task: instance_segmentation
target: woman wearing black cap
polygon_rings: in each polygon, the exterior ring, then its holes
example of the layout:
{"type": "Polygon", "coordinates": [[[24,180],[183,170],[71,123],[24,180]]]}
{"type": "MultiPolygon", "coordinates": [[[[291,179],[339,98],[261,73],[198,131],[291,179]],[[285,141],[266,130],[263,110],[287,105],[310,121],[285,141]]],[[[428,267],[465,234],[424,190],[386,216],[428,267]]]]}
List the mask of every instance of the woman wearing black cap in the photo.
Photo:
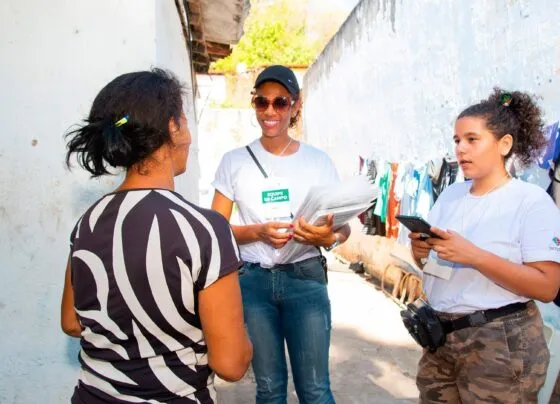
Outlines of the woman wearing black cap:
{"type": "Polygon", "coordinates": [[[326,286],[326,276],[321,263],[319,246],[329,250],[346,240],[349,234],[348,226],[333,232],[331,216],[324,226],[312,226],[300,218],[292,219],[292,212],[296,212],[311,187],[327,184],[339,178],[331,160],[324,152],[291,138],[288,130],[298,121],[301,106],[300,91],[296,77],[290,69],[283,66],[270,66],[259,75],[255,83],[252,102],[263,135],[246,147],[238,148],[224,155],[216,174],[214,185],[216,189],[212,207],[230,219],[234,201],[238,206],[241,225],[232,227],[245,264],[240,273],[245,319],[254,348],[253,367],[257,382],[256,403],[287,403],[287,369],[284,346],[286,341],[298,399],[302,403],[334,403],[330,386],[328,366],[331,320],[330,304],[326,286]],[[292,239],[307,246],[301,254],[288,262],[282,262],[278,251],[292,239]]]}

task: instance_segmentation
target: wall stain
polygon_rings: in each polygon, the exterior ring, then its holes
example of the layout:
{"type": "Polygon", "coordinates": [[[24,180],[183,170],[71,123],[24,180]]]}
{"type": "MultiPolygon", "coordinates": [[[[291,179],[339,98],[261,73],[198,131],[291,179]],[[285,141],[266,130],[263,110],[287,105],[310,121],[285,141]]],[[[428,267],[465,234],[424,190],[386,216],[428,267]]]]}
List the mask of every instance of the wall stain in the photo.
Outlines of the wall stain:
{"type": "Polygon", "coordinates": [[[396,33],[395,20],[396,22],[396,0],[383,0],[383,14],[386,15],[388,11],[389,13],[389,18],[391,22],[391,25],[393,33],[396,33]]]}

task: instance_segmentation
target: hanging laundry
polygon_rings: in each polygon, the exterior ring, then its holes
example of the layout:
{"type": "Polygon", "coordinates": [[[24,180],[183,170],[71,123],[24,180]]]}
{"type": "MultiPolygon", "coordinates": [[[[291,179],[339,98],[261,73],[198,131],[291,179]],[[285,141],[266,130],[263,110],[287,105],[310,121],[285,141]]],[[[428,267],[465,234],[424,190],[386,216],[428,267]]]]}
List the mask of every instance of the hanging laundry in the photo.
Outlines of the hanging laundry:
{"type": "Polygon", "coordinates": [[[385,229],[385,224],[381,222],[381,218],[374,214],[375,206],[378,200],[376,200],[371,208],[363,214],[363,226],[364,224],[363,232],[364,234],[371,235],[386,236],[385,229]]]}
{"type": "Polygon", "coordinates": [[[433,195],[434,203],[438,197],[444,189],[455,182],[459,169],[458,162],[445,157],[441,160],[441,167],[438,174],[435,178],[432,177],[433,195]]]}
{"type": "Polygon", "coordinates": [[[382,223],[386,223],[388,203],[389,190],[391,179],[391,163],[385,163],[383,167],[383,171],[381,175],[376,179],[376,184],[379,188],[380,192],[374,212],[374,214],[380,217],[382,223]]]}
{"type": "Polygon", "coordinates": [[[369,178],[370,178],[372,182],[375,182],[377,175],[377,169],[376,162],[373,160],[369,160],[371,161],[366,161],[367,169],[367,174],[369,178]]]}
{"type": "Polygon", "coordinates": [[[549,195],[553,198],[557,207],[560,208],[560,158],[555,161],[555,168],[548,173],[550,173],[551,183],[547,191],[549,195]]]}
{"type": "Polygon", "coordinates": [[[420,171],[420,177],[419,181],[418,194],[416,199],[415,210],[415,215],[422,217],[423,219],[427,219],[428,214],[434,202],[432,182],[431,178],[429,174],[429,169],[427,165],[420,171]]]}
{"type": "MultiPolygon", "coordinates": [[[[375,183],[376,175],[377,174],[375,161],[373,160],[365,159],[359,156],[359,175],[363,175],[367,177],[372,183],[375,183]]],[[[374,220],[368,216],[373,216],[373,211],[375,207],[377,200],[375,200],[371,208],[357,216],[364,228],[364,232],[368,234],[372,231],[370,227],[374,227],[373,224],[374,220]]]]}
{"type": "Polygon", "coordinates": [[[539,166],[538,163],[535,163],[530,166],[517,173],[517,178],[530,183],[537,185],[542,189],[546,190],[550,187],[551,183],[551,179],[549,173],[550,169],[544,169],[539,166]]]}
{"type": "MultiPolygon", "coordinates": [[[[556,206],[560,208],[560,126],[558,122],[546,127],[545,132],[548,136],[548,141],[546,149],[539,161],[539,166],[544,169],[548,169],[550,184],[547,189],[547,193],[552,197],[556,204],[556,206]]],[[[558,302],[557,304],[560,305],[560,293],[557,298],[558,302]]]]}
{"type": "Polygon", "coordinates": [[[432,179],[432,183],[433,182],[437,181],[437,178],[439,178],[441,169],[442,167],[444,158],[436,158],[438,159],[433,159],[428,161],[427,165],[429,174],[432,179]]]}
{"type": "MultiPolygon", "coordinates": [[[[378,201],[377,198],[373,203],[371,208],[359,215],[358,217],[363,227],[362,233],[369,235],[374,235],[385,236],[385,224],[381,222],[381,218],[374,214],[378,201]]],[[[369,159],[363,159],[360,155],[360,175],[366,175],[371,182],[379,185],[380,178],[377,177],[377,164],[375,160],[369,159]]],[[[380,165],[383,166],[384,162],[380,165]]]]}
{"type": "Polygon", "coordinates": [[[387,211],[386,222],[386,236],[390,238],[396,238],[398,235],[399,223],[395,216],[399,213],[400,200],[396,198],[395,191],[395,187],[397,180],[398,171],[399,163],[391,163],[391,178],[388,195],[387,211]]]}
{"type": "Polygon", "coordinates": [[[559,159],[560,151],[560,143],[558,140],[560,133],[559,122],[554,123],[544,128],[544,136],[548,139],[547,145],[541,156],[539,156],[538,161],[539,167],[547,170],[554,169],[555,165],[554,162],[559,159]]]}
{"type": "MultiPolygon", "coordinates": [[[[420,174],[414,167],[412,164],[407,164],[403,171],[405,172],[401,181],[397,180],[397,185],[395,191],[395,195],[401,195],[400,210],[399,214],[412,216],[416,215],[416,201],[418,193],[420,174]]],[[[399,232],[397,242],[404,245],[409,245],[410,243],[408,236],[410,232],[406,227],[401,224],[399,226],[399,232]]]]}
{"type": "MultiPolygon", "coordinates": [[[[555,202],[556,206],[560,209],[560,128],[559,121],[545,128],[545,135],[548,135],[548,141],[547,146],[543,155],[539,160],[539,166],[544,169],[548,169],[549,176],[551,183],[548,188],[547,192],[555,202]]],[[[560,290],[553,301],[556,306],[560,307],[560,290]]],[[[555,318],[558,319],[558,315],[555,311],[555,318]]]]}
{"type": "Polygon", "coordinates": [[[552,178],[554,177],[555,161],[559,158],[560,152],[560,142],[558,141],[559,133],[559,124],[557,122],[544,128],[544,134],[547,139],[547,143],[546,147],[534,163],[527,167],[524,167],[515,155],[508,161],[506,167],[511,175],[526,182],[532,183],[547,191],[553,198],[552,191],[552,178]]]}
{"type": "Polygon", "coordinates": [[[359,157],[359,167],[358,172],[361,176],[363,173],[363,172],[365,164],[365,159],[360,156],[359,157]]]}

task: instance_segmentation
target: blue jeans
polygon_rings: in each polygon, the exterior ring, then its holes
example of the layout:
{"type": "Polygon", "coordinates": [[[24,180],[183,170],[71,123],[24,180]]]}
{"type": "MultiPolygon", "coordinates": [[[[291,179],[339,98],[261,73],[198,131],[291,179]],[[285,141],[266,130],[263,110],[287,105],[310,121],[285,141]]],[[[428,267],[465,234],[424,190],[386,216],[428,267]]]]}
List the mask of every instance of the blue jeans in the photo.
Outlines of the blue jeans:
{"type": "Polygon", "coordinates": [[[287,344],[296,392],[301,404],[328,404],[335,403],[330,387],[328,363],[329,355],[331,320],[330,302],[327,292],[325,274],[318,258],[313,258],[294,264],[280,265],[269,269],[263,268],[258,264],[246,263],[240,271],[240,281],[243,298],[245,320],[254,350],[252,364],[257,384],[256,404],[285,404],[287,400],[287,366],[285,358],[284,340],[287,344]]]}

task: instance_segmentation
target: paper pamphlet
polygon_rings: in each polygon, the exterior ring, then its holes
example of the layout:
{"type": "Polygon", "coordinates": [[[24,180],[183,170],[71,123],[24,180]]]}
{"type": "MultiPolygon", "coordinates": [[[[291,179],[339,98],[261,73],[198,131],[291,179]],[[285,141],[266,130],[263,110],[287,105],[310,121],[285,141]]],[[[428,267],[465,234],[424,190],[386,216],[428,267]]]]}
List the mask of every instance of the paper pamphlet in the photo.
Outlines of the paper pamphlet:
{"type": "MultiPolygon", "coordinates": [[[[367,177],[363,176],[357,176],[346,180],[339,181],[328,185],[315,187],[311,188],[295,215],[295,221],[301,217],[306,221],[315,225],[320,225],[325,223],[328,214],[333,214],[333,226],[336,230],[352,219],[369,208],[377,197],[379,193],[378,187],[371,183],[367,177]]],[[[276,254],[275,263],[285,263],[290,262],[304,251],[310,247],[292,240],[276,254]]]]}
{"type": "Polygon", "coordinates": [[[342,207],[333,209],[326,209],[318,211],[312,216],[309,222],[317,226],[324,225],[326,222],[328,214],[333,214],[333,228],[336,230],[361,213],[368,209],[372,204],[369,202],[365,204],[354,205],[346,207],[342,207]]]}

